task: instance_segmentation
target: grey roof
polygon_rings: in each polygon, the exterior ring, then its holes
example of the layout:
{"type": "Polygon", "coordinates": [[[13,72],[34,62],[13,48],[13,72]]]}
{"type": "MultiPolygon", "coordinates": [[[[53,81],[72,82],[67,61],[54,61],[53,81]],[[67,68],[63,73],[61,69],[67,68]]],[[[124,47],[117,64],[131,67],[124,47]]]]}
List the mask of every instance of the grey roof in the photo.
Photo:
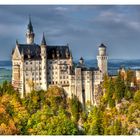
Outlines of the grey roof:
{"type": "Polygon", "coordinates": [[[106,48],[106,47],[102,42],[101,45],[100,44],[99,48],[106,48]]]}
{"type": "Polygon", "coordinates": [[[96,71],[97,69],[93,67],[86,67],[82,68],[82,71],[96,71]]]}
{"type": "Polygon", "coordinates": [[[83,64],[83,65],[79,63],[76,65],[76,68],[81,68],[82,71],[93,71],[98,70],[98,68],[92,67],[87,67],[87,66],[83,64]]]}
{"type": "Polygon", "coordinates": [[[59,55],[59,59],[62,59],[70,58],[70,51],[68,46],[47,46],[47,50],[48,54],[47,52],[48,56],[48,59],[54,59],[58,59],[57,56],[58,53],[59,55]],[[54,58],[53,57],[54,54],[54,58]]]}
{"type": "MultiPolygon", "coordinates": [[[[34,44],[18,44],[18,47],[21,55],[24,55],[24,59],[41,59],[41,50],[40,45],[34,44]]],[[[58,59],[58,55],[56,54],[59,54],[59,59],[66,59],[70,58],[70,51],[68,46],[47,46],[46,44],[46,46],[47,50],[46,48],[47,59],[58,59]]]]}
{"type": "Polygon", "coordinates": [[[36,44],[18,44],[18,47],[21,54],[24,55],[24,59],[26,60],[27,59],[41,59],[40,52],[41,54],[40,46],[36,44]]]}
{"type": "Polygon", "coordinates": [[[84,60],[82,56],[80,59],[80,60],[84,60]]]}

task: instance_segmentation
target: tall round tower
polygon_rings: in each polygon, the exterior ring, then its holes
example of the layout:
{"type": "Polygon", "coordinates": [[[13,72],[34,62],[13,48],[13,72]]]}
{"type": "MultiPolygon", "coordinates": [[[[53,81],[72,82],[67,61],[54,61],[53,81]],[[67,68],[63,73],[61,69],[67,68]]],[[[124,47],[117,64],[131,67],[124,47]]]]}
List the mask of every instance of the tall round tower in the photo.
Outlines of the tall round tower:
{"type": "Polygon", "coordinates": [[[28,44],[33,44],[34,43],[34,39],[35,33],[34,35],[33,27],[31,22],[31,18],[29,16],[29,23],[27,27],[26,37],[27,43],[28,44]]]}
{"type": "Polygon", "coordinates": [[[106,46],[103,44],[100,45],[98,50],[99,50],[97,57],[97,61],[99,70],[103,73],[101,74],[107,74],[108,72],[108,68],[107,63],[108,57],[106,53],[106,46]]]}

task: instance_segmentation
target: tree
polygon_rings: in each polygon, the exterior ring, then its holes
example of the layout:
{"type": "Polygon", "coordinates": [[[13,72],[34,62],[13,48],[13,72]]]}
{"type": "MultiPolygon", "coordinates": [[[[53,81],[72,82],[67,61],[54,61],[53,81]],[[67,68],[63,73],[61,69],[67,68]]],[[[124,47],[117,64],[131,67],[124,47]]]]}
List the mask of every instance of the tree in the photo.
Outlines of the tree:
{"type": "Polygon", "coordinates": [[[115,82],[115,98],[117,102],[118,104],[124,96],[125,88],[125,84],[123,79],[122,79],[120,74],[119,74],[116,79],[115,82]]]}
{"type": "Polygon", "coordinates": [[[80,102],[76,96],[73,96],[71,100],[70,98],[70,110],[72,117],[72,118],[74,122],[78,122],[79,118],[80,118],[80,114],[82,111],[82,106],[80,102]]]}
{"type": "Polygon", "coordinates": [[[43,110],[37,112],[33,115],[32,115],[31,119],[29,119],[27,127],[28,127],[28,132],[29,134],[40,135],[74,135],[78,134],[78,129],[75,123],[71,121],[69,117],[67,116],[65,111],[63,109],[59,109],[58,113],[57,115],[48,113],[48,109],[44,108],[43,110]]]}
{"type": "Polygon", "coordinates": [[[139,90],[135,92],[134,99],[135,102],[140,104],[140,90],[139,90]]]}
{"type": "Polygon", "coordinates": [[[33,91],[30,93],[29,93],[27,97],[22,99],[22,102],[23,104],[26,108],[30,114],[32,114],[36,112],[38,110],[43,106],[44,103],[45,105],[45,92],[41,90],[42,91],[33,91]]]}
{"type": "Polygon", "coordinates": [[[86,134],[91,135],[103,135],[104,134],[103,121],[103,115],[100,109],[101,108],[97,108],[96,105],[91,112],[89,114],[87,120],[84,124],[84,129],[86,134]]]}
{"type": "Polygon", "coordinates": [[[57,111],[59,107],[66,108],[67,106],[66,100],[66,96],[64,90],[61,88],[56,86],[52,86],[51,88],[50,86],[45,94],[45,98],[46,104],[52,108],[53,111],[54,109],[54,112],[58,112],[57,111]]]}
{"type": "Polygon", "coordinates": [[[133,75],[135,75],[134,71],[133,71],[129,69],[129,70],[126,71],[126,76],[127,74],[126,79],[126,81],[129,86],[130,86],[131,82],[135,82],[135,76],[133,75]]]}
{"type": "Polygon", "coordinates": [[[113,131],[113,135],[121,135],[122,127],[121,121],[118,119],[117,118],[114,122],[113,127],[114,128],[113,131]]]}

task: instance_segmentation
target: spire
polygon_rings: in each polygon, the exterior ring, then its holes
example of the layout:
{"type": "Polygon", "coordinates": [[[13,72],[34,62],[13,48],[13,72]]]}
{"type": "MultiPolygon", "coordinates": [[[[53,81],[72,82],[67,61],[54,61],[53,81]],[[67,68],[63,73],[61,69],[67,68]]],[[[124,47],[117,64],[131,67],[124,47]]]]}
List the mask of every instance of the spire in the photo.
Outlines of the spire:
{"type": "Polygon", "coordinates": [[[16,38],[16,44],[18,47],[18,40],[16,38]]]}
{"type": "Polygon", "coordinates": [[[44,33],[43,31],[43,35],[41,45],[46,45],[46,42],[44,33]]]}
{"type": "Polygon", "coordinates": [[[34,44],[34,39],[35,35],[33,29],[32,22],[31,21],[31,17],[29,15],[29,22],[27,28],[26,36],[27,44],[34,44]]]}
{"type": "Polygon", "coordinates": [[[31,20],[31,17],[29,15],[29,21],[28,28],[27,28],[29,32],[33,32],[33,28],[31,20]]]}

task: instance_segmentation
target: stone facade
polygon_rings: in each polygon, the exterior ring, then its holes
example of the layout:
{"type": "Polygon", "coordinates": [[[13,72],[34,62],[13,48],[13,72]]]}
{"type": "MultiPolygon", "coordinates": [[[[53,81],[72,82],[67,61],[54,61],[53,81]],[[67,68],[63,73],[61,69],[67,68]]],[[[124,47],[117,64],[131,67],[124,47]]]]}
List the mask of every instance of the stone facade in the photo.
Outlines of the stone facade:
{"type": "Polygon", "coordinates": [[[27,39],[26,44],[19,44],[16,40],[16,46],[12,53],[12,83],[15,89],[19,90],[22,98],[34,89],[35,90],[42,90],[40,89],[46,90],[50,86],[56,85],[62,87],[65,91],[68,97],[70,98],[74,95],[78,97],[81,103],[85,104],[87,103],[92,104],[96,104],[98,93],[98,89],[100,84],[103,80],[103,75],[107,73],[107,62],[106,47],[103,43],[99,47],[99,53],[97,57],[98,64],[98,68],[89,67],[89,68],[85,66],[83,58],[80,58],[79,62],[74,66],[72,54],[70,50],[68,45],[60,46],[51,46],[47,44],[45,38],[44,33],[40,45],[34,43],[34,39],[35,35],[32,24],[30,19],[28,26],[26,36],[27,39]]]}

